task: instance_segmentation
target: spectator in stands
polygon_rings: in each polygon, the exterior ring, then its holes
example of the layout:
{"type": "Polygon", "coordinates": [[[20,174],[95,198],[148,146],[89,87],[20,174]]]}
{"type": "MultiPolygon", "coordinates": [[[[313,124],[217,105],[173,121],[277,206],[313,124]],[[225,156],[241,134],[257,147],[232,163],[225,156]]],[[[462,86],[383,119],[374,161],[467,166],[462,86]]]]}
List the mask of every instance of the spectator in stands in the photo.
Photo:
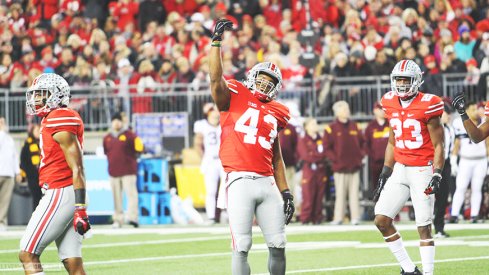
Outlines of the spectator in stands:
{"type": "Polygon", "coordinates": [[[59,9],[59,0],[33,0],[31,5],[37,9],[34,16],[31,16],[39,20],[41,20],[41,24],[43,28],[49,28],[50,24],[50,20],[53,16],[54,14],[58,13],[59,9]]]}
{"type": "Polygon", "coordinates": [[[60,64],[55,68],[55,72],[60,75],[64,77],[65,79],[70,77],[74,68],[75,62],[75,61],[72,50],[68,47],[65,47],[61,52],[60,64]]]}
{"type": "Polygon", "coordinates": [[[166,20],[167,12],[164,6],[162,1],[156,0],[142,0],[139,5],[138,24],[139,30],[145,30],[148,23],[152,21],[157,22],[157,24],[163,24],[166,20]]]}
{"type": "Polygon", "coordinates": [[[481,75],[476,59],[472,58],[466,61],[467,73],[468,73],[464,81],[464,84],[469,85],[476,85],[480,82],[479,81],[481,75]]]}
{"type": "Polygon", "coordinates": [[[468,25],[463,23],[459,26],[458,31],[460,37],[459,41],[455,42],[454,47],[455,54],[457,58],[464,62],[465,62],[472,58],[473,56],[473,52],[476,41],[471,39],[470,34],[470,29],[468,25]]]}
{"type": "Polygon", "coordinates": [[[123,118],[120,113],[116,113],[112,117],[111,131],[104,137],[103,144],[104,152],[107,156],[110,179],[114,200],[113,228],[120,228],[124,222],[123,203],[123,192],[125,193],[128,201],[126,217],[128,223],[135,227],[139,227],[138,220],[138,193],[136,184],[137,174],[137,160],[138,154],[142,153],[144,149],[143,143],[140,138],[123,124],[123,118]]]}
{"type": "Polygon", "coordinates": [[[40,149],[39,145],[40,131],[40,124],[34,124],[30,127],[27,138],[21,150],[20,159],[20,165],[21,173],[22,177],[26,178],[32,199],[33,203],[33,211],[37,206],[42,196],[41,189],[39,183],[39,175],[38,171],[40,160],[40,149]]]}
{"type": "Polygon", "coordinates": [[[6,123],[5,118],[0,116],[0,232],[6,230],[7,222],[7,215],[15,183],[14,180],[19,183],[21,180],[19,160],[13,138],[8,133],[8,129],[6,123]]]}
{"type": "Polygon", "coordinates": [[[134,87],[137,83],[137,78],[134,73],[134,69],[128,59],[124,58],[117,62],[117,76],[115,79],[115,84],[118,85],[118,90],[117,88],[116,93],[120,99],[119,101],[120,103],[118,107],[116,105],[116,110],[121,111],[127,114],[130,113],[130,105],[129,94],[133,93],[134,87]]]}
{"type": "Polygon", "coordinates": [[[444,52],[444,56],[440,64],[440,68],[442,72],[449,73],[463,73],[467,72],[466,64],[462,61],[455,55],[454,48],[452,45],[446,45],[443,51],[444,52]]]}
{"type": "Polygon", "coordinates": [[[341,224],[344,218],[346,209],[346,200],[348,195],[350,214],[350,220],[351,224],[355,225],[359,224],[360,215],[359,202],[360,180],[360,168],[362,167],[363,149],[363,137],[355,122],[350,119],[350,111],[348,103],[344,101],[338,101],[333,105],[333,109],[336,119],[330,126],[330,129],[325,136],[326,144],[325,149],[327,158],[332,161],[332,169],[334,173],[335,191],[336,195],[333,224],[341,224]]]}
{"type": "Polygon", "coordinates": [[[0,67],[0,87],[3,88],[8,88],[13,75],[13,71],[14,67],[12,61],[12,59],[10,55],[6,53],[3,53],[0,60],[1,60],[0,67]]]}
{"type": "Polygon", "coordinates": [[[424,91],[429,90],[433,94],[441,96],[443,92],[442,82],[442,78],[440,74],[440,70],[436,64],[436,60],[434,55],[429,55],[424,58],[424,64],[426,68],[424,72],[424,82],[421,89],[424,91]]]}
{"type": "MultiPolygon", "coordinates": [[[[177,70],[176,77],[176,81],[177,83],[188,84],[192,82],[195,76],[194,72],[191,70],[189,62],[186,58],[182,56],[176,60],[176,66],[177,70]]],[[[186,91],[187,89],[186,87],[184,88],[175,89],[178,91],[186,91]]]]}
{"type": "Polygon", "coordinates": [[[87,18],[95,19],[97,20],[97,24],[99,28],[103,28],[105,25],[106,20],[109,14],[109,12],[108,5],[111,0],[83,0],[85,7],[83,12],[83,16],[87,18]]]}
{"type": "Polygon", "coordinates": [[[384,157],[389,135],[390,128],[388,122],[385,118],[385,115],[379,102],[376,102],[373,108],[374,119],[370,121],[366,128],[364,133],[365,141],[365,151],[368,157],[369,185],[369,192],[372,192],[377,186],[379,176],[384,164],[384,157]]]}
{"type": "Polygon", "coordinates": [[[326,166],[326,158],[325,149],[323,143],[323,133],[319,128],[316,119],[312,118],[307,118],[304,123],[304,131],[298,141],[297,148],[298,157],[302,160],[302,178],[301,183],[302,197],[302,201],[300,217],[300,221],[304,224],[310,223],[319,224],[323,221],[324,217],[322,213],[323,209],[323,202],[325,191],[327,185],[326,166]]]}

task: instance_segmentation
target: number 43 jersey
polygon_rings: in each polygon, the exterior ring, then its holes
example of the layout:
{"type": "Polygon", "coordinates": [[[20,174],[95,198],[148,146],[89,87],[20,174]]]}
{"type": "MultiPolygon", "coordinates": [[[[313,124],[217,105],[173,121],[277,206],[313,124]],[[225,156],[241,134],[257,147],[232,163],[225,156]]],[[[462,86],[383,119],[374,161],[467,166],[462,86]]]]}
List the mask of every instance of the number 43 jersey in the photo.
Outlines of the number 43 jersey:
{"type": "Polygon", "coordinates": [[[395,136],[394,158],[396,162],[409,166],[427,166],[433,164],[434,153],[434,149],[427,126],[428,121],[432,118],[441,116],[444,108],[444,103],[438,96],[419,92],[409,105],[405,107],[402,106],[400,99],[393,91],[387,93],[382,97],[381,102],[383,109],[395,136]]]}
{"type": "Polygon", "coordinates": [[[258,100],[249,89],[239,82],[235,80],[231,80],[227,82],[231,97],[229,110],[221,112],[220,121],[222,131],[221,136],[221,143],[219,155],[224,169],[226,173],[238,171],[254,172],[261,175],[268,176],[273,176],[272,160],[273,154],[273,142],[274,142],[279,130],[285,128],[289,120],[290,116],[288,108],[281,104],[275,101],[264,103],[258,100]]]}

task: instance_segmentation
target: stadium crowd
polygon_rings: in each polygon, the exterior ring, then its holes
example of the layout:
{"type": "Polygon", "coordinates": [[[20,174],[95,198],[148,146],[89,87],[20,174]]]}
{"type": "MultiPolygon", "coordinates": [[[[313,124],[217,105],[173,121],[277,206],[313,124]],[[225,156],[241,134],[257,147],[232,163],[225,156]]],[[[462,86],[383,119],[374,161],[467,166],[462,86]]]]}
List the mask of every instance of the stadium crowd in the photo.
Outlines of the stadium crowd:
{"type": "MultiPolygon", "coordinates": [[[[243,80],[246,70],[258,61],[272,61],[281,68],[284,80],[301,80],[310,73],[298,61],[305,48],[299,41],[300,31],[307,26],[305,7],[301,0],[185,0],[139,0],[98,1],[94,0],[1,0],[0,13],[0,87],[7,88],[25,87],[41,72],[55,72],[66,78],[72,87],[87,87],[95,82],[109,80],[117,84],[135,84],[141,89],[130,89],[131,93],[154,92],[153,85],[159,83],[186,83],[207,81],[207,48],[210,44],[210,34],[216,19],[225,17],[234,22],[236,35],[224,40],[223,49],[224,76],[243,80]]],[[[486,1],[464,0],[405,1],[385,0],[364,1],[310,0],[312,26],[320,35],[312,49],[321,57],[314,73],[342,76],[386,75],[397,61],[403,59],[413,59],[425,70],[426,87],[435,92],[440,91],[438,75],[447,72],[472,72],[466,82],[477,83],[480,75],[489,72],[489,59],[485,58],[489,50],[489,5],[486,1]]]]}

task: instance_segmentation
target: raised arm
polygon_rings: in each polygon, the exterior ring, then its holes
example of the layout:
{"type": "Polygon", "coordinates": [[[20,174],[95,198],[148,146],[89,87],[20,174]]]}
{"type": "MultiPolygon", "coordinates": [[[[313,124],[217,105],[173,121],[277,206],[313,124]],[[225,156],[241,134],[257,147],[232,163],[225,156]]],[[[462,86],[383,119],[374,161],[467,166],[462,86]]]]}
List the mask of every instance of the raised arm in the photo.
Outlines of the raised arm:
{"type": "Polygon", "coordinates": [[[212,41],[210,53],[209,58],[209,69],[210,79],[211,95],[219,110],[220,111],[226,111],[229,109],[230,97],[230,93],[223,75],[221,55],[221,48],[222,35],[226,29],[232,29],[232,22],[226,19],[221,19],[216,22],[215,30],[212,37],[212,41]]]}
{"type": "Polygon", "coordinates": [[[457,111],[460,115],[462,119],[464,127],[469,137],[474,143],[478,143],[486,139],[489,135],[489,122],[485,121],[478,127],[471,121],[465,111],[465,104],[464,93],[462,92],[457,95],[453,100],[452,105],[457,111]]]}

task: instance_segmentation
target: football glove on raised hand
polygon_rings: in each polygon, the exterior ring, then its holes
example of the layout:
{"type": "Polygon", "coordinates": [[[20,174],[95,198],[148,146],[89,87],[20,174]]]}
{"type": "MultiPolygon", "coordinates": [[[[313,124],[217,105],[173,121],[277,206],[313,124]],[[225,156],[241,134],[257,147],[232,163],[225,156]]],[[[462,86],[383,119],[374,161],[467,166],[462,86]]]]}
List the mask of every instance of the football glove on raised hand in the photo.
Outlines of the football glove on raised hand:
{"type": "Polygon", "coordinates": [[[79,233],[81,235],[83,235],[91,228],[85,206],[75,206],[75,210],[74,215],[73,224],[75,231],[79,233]]]}
{"type": "Polygon", "coordinates": [[[233,24],[230,20],[226,19],[219,19],[216,23],[212,37],[212,41],[222,41],[222,36],[225,30],[227,30],[232,29],[233,25],[233,24]]]}
{"type": "Polygon", "coordinates": [[[287,189],[281,192],[284,203],[284,204],[285,224],[288,225],[293,217],[294,216],[295,208],[293,200],[293,195],[289,192],[291,191],[287,189]]]}
{"type": "Polygon", "coordinates": [[[459,92],[454,98],[452,102],[452,105],[462,117],[462,120],[464,120],[468,119],[468,117],[465,110],[465,101],[464,94],[463,92],[459,92]]]}
{"type": "Polygon", "coordinates": [[[427,195],[436,194],[434,193],[438,192],[442,177],[440,173],[434,173],[427,187],[424,192],[427,195]]]}
{"type": "Polygon", "coordinates": [[[377,202],[384,187],[389,177],[391,176],[392,172],[392,168],[388,167],[389,166],[384,166],[380,175],[379,176],[377,188],[375,189],[373,199],[374,202],[377,202]]]}

